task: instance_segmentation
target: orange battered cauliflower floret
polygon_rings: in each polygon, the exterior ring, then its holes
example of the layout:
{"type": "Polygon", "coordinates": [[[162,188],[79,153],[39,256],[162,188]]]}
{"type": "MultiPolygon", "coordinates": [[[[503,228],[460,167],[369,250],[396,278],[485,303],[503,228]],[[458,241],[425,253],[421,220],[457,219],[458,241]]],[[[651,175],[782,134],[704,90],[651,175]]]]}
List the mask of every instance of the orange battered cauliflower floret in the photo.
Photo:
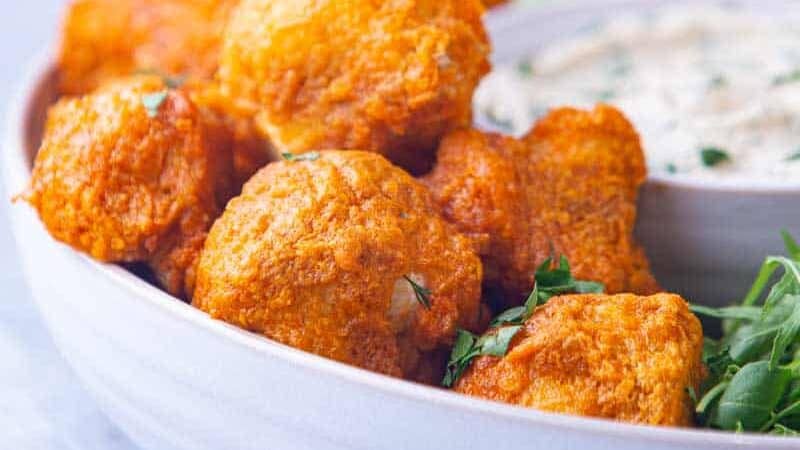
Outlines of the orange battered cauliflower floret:
{"type": "Polygon", "coordinates": [[[226,33],[219,75],[225,94],[256,115],[256,122],[281,151],[297,153],[321,149],[360,149],[378,152],[407,168],[418,169],[430,162],[439,139],[448,129],[468,125],[471,120],[471,99],[478,81],[489,69],[488,57],[490,48],[482,22],[483,8],[479,0],[401,0],[385,1],[363,0],[244,0],[234,12],[226,33]]]}
{"type": "Polygon", "coordinates": [[[536,124],[530,134],[521,140],[472,130],[457,131],[447,136],[441,144],[435,169],[423,179],[430,188],[445,218],[479,243],[485,270],[486,285],[499,291],[501,307],[521,304],[533,285],[536,268],[553,253],[565,255],[572,265],[572,273],[579,279],[603,282],[608,293],[628,292],[650,294],[658,291],[658,286],[649,270],[649,265],[643,251],[633,238],[638,190],[646,175],[644,158],[637,133],[621,113],[609,106],[599,106],[593,111],[581,111],[569,108],[555,110],[536,124]]]}
{"type": "Polygon", "coordinates": [[[36,158],[30,186],[24,197],[36,210],[49,231],[55,238],[101,261],[112,262],[147,262],[161,285],[170,293],[180,296],[188,295],[192,289],[194,266],[208,230],[232,192],[229,139],[214,126],[207,126],[202,115],[183,91],[168,90],[159,77],[148,76],[113,82],[92,95],[61,101],[50,109],[42,144],[36,158]]]}
{"type": "Polygon", "coordinates": [[[64,94],[75,95],[89,93],[110,79],[131,75],[137,71],[152,70],[168,75],[185,75],[201,79],[212,79],[218,66],[222,32],[232,9],[239,0],[73,0],[68,9],[64,21],[59,52],[59,66],[61,78],[61,90],[64,94]]]}
{"type": "Polygon", "coordinates": [[[661,294],[646,297],[623,294],[615,296],[593,295],[557,296],[538,309],[513,339],[505,357],[484,356],[477,359],[456,384],[455,391],[472,396],[554,412],[599,417],[644,424],[682,426],[691,426],[693,408],[688,389],[698,390],[704,371],[701,361],[703,335],[700,323],[689,310],[686,302],[677,295],[661,294]]]}
{"type": "Polygon", "coordinates": [[[327,357],[389,375],[431,381],[441,376],[442,361],[458,327],[476,329],[480,305],[481,264],[469,241],[439,217],[426,189],[407,174],[375,153],[355,151],[328,151],[306,154],[298,160],[271,164],[260,171],[245,185],[242,195],[232,200],[211,231],[199,263],[194,305],[220,319],[286,344],[327,357]],[[421,303],[413,286],[429,291],[430,310],[421,303]]]}

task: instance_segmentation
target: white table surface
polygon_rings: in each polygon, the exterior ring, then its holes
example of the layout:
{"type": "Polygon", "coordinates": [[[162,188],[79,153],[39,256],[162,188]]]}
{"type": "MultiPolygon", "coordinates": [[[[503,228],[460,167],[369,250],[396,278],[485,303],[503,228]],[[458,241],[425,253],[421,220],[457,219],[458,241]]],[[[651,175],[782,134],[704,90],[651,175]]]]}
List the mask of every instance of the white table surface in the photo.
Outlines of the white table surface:
{"type": "MultiPolygon", "coordinates": [[[[0,188],[0,448],[18,450],[85,449],[112,450],[133,450],[137,449],[97,408],[81,387],[71,370],[57,352],[33,304],[17,263],[16,252],[6,216],[9,194],[0,188]]],[[[4,3],[6,8],[0,19],[0,104],[3,119],[11,95],[29,59],[50,44],[57,29],[58,20],[64,0],[15,0],[4,3]]]]}

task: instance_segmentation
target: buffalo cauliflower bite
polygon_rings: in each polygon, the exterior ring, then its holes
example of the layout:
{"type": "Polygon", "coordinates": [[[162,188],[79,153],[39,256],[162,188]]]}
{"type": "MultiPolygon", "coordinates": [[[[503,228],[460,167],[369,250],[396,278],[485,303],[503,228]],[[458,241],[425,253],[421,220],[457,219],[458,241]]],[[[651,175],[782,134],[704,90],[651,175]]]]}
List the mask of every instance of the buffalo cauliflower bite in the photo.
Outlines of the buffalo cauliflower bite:
{"type": "Polygon", "coordinates": [[[101,261],[112,262],[147,262],[152,269],[157,280],[170,293],[180,296],[188,295],[192,289],[194,266],[208,229],[231,193],[229,139],[204,123],[202,116],[184,92],[167,89],[160,78],[149,76],[113,82],[92,95],[60,101],[50,110],[42,144],[36,158],[30,186],[24,197],[36,210],[49,231],[55,238],[101,261]]]}
{"type": "Polygon", "coordinates": [[[512,306],[521,303],[533,285],[536,268],[553,253],[565,255],[570,261],[575,278],[603,282],[608,293],[631,292],[641,294],[658,292],[658,286],[650,272],[647,259],[632,235],[635,222],[637,193],[645,177],[644,157],[637,134],[621,113],[611,107],[599,106],[592,112],[567,108],[556,110],[538,122],[532,132],[522,140],[471,130],[456,131],[448,135],[441,144],[435,169],[423,179],[430,188],[445,218],[478,243],[485,268],[486,286],[499,291],[500,306],[512,306]]]}
{"type": "Polygon", "coordinates": [[[483,7],[479,0],[400,0],[379,2],[372,0],[244,0],[234,12],[225,36],[219,76],[224,92],[242,108],[256,114],[257,123],[281,151],[297,153],[318,149],[358,149],[378,152],[404,167],[418,169],[431,161],[438,140],[448,129],[468,125],[471,120],[471,99],[478,81],[489,69],[488,57],[490,48],[482,22],[483,7]]]}
{"type": "Polygon", "coordinates": [[[648,297],[621,294],[616,296],[584,295],[557,297],[536,310],[513,339],[505,357],[484,356],[476,359],[455,386],[456,391],[469,395],[554,412],[600,417],[644,424],[682,426],[691,425],[693,407],[688,390],[693,388],[696,392],[704,374],[701,358],[703,339],[700,323],[689,310],[686,302],[677,295],[661,294],[648,297]]]}
{"type": "Polygon", "coordinates": [[[232,200],[212,228],[200,260],[193,304],[217,318],[292,346],[384,374],[428,381],[441,376],[442,361],[458,327],[476,329],[480,305],[481,264],[469,241],[439,217],[426,189],[407,174],[375,153],[355,151],[329,151],[309,154],[266,166],[245,185],[242,195],[232,200]]]}
{"type": "Polygon", "coordinates": [[[232,9],[239,0],[74,0],[69,6],[64,20],[59,55],[59,65],[61,77],[61,92],[73,95],[89,93],[110,79],[133,74],[136,70],[151,70],[173,75],[186,75],[207,80],[213,77],[218,65],[222,32],[232,9]]]}

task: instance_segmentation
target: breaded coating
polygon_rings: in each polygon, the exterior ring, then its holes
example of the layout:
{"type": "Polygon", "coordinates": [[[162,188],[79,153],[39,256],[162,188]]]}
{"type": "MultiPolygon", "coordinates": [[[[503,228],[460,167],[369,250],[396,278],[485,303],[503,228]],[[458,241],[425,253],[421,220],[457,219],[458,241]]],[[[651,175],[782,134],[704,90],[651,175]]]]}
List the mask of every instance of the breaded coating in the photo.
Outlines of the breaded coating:
{"type": "Polygon", "coordinates": [[[297,348],[385,374],[429,381],[441,377],[442,361],[458,327],[476,329],[480,306],[481,264],[469,241],[438,216],[428,191],[413,178],[375,153],[356,151],[329,151],[305,155],[309,159],[273,163],[260,170],[245,186],[242,195],[230,201],[222,217],[213,225],[200,260],[193,304],[217,318],[297,348]],[[407,276],[423,289],[429,289],[430,309],[424,308],[407,276]]]}
{"type": "Polygon", "coordinates": [[[233,14],[225,36],[219,76],[225,94],[236,101],[239,106],[256,114],[258,124],[281,151],[295,153],[323,149],[358,149],[378,152],[404,167],[416,170],[430,164],[438,141],[447,130],[471,123],[471,99],[478,80],[488,72],[490,47],[482,22],[483,7],[479,0],[397,0],[380,2],[372,0],[243,0],[233,14]]]}
{"type": "Polygon", "coordinates": [[[643,424],[681,426],[691,426],[693,406],[687,388],[697,389],[705,373],[701,360],[703,341],[701,325],[680,296],[668,294],[640,297],[629,294],[613,295],[578,295],[553,298],[545,306],[538,308],[513,340],[505,357],[484,356],[476,359],[455,386],[456,391],[469,395],[554,412],[606,418],[643,424]]]}
{"type": "Polygon", "coordinates": [[[188,295],[192,291],[194,267],[208,229],[231,193],[231,160],[227,138],[204,124],[203,117],[183,91],[168,90],[159,77],[147,76],[115,82],[88,96],[62,100],[50,109],[42,144],[36,158],[30,186],[24,197],[36,210],[49,231],[57,239],[104,262],[145,262],[151,267],[158,281],[169,292],[178,296],[188,295]],[[149,111],[144,104],[151,100],[149,111]]]}
{"type": "Polygon", "coordinates": [[[483,4],[488,8],[494,7],[508,2],[508,0],[483,0],[483,4]]]}
{"type": "Polygon", "coordinates": [[[257,129],[252,117],[241,115],[228,99],[220,94],[217,83],[193,79],[187,81],[184,88],[189,94],[191,99],[205,116],[207,122],[217,127],[221,134],[225,134],[230,140],[230,145],[233,157],[234,184],[238,193],[243,185],[261,168],[270,162],[279,160],[280,156],[269,142],[257,129]]]}
{"type": "Polygon", "coordinates": [[[232,9],[239,0],[74,0],[69,6],[64,20],[59,52],[60,84],[62,93],[72,95],[89,93],[109,79],[131,75],[138,70],[151,70],[173,75],[181,74],[203,79],[211,79],[218,66],[222,32],[232,9]]]}
{"type": "Polygon", "coordinates": [[[650,272],[646,256],[632,235],[635,222],[637,193],[646,176],[644,158],[637,133],[621,113],[609,106],[598,106],[594,111],[581,111],[569,108],[555,110],[538,122],[533,130],[521,140],[472,130],[456,131],[447,136],[441,144],[435,169],[423,179],[431,190],[445,218],[478,242],[485,269],[485,284],[501,293],[500,307],[519,305],[533,287],[535,269],[553,253],[565,255],[572,265],[572,271],[577,279],[603,282],[608,293],[650,294],[658,291],[658,286],[650,272]]]}

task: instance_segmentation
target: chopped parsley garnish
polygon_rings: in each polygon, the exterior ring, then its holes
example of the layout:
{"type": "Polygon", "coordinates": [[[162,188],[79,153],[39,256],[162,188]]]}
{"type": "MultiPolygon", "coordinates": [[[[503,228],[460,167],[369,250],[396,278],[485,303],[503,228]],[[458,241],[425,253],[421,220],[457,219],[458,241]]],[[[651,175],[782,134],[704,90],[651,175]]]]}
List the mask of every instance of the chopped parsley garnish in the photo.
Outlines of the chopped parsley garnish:
{"type": "Polygon", "coordinates": [[[505,355],[512,339],[523,326],[517,325],[500,328],[495,331],[493,330],[479,337],[468,331],[459,329],[455,345],[452,351],[451,355],[442,385],[446,387],[452,387],[470,365],[473,359],[478,356],[488,355],[501,357],[505,355]]]}
{"type": "Polygon", "coordinates": [[[493,125],[503,130],[504,131],[509,132],[513,130],[513,123],[511,120],[500,118],[492,108],[486,108],[484,111],[484,115],[489,122],[493,125]]]}
{"type": "Polygon", "coordinates": [[[722,320],[723,337],[717,341],[706,338],[703,350],[703,361],[710,374],[701,387],[701,395],[695,409],[699,422],[705,426],[737,432],[746,431],[792,435],[800,432],[800,246],[788,232],[782,232],[787,256],[771,256],[767,257],[752,287],[740,305],[718,308],[691,305],[691,309],[696,314],[722,320]],[[779,278],[774,275],[779,268],[783,268],[783,273],[779,278]]]}
{"type": "Polygon", "coordinates": [[[148,94],[142,96],[142,102],[147,111],[148,117],[152,118],[156,117],[161,106],[164,102],[168,95],[168,91],[164,90],[156,93],[148,94]]]}
{"type": "Polygon", "coordinates": [[[700,156],[703,164],[707,167],[714,167],[722,163],[730,161],[731,159],[728,153],[720,148],[714,147],[705,147],[700,150],[700,156]]]}
{"type": "Polygon", "coordinates": [[[795,82],[800,81],[800,69],[794,69],[793,71],[774,77],[772,81],[772,86],[779,86],[795,82]]]}
{"type": "Polygon", "coordinates": [[[309,152],[301,154],[297,154],[286,152],[282,153],[282,157],[287,161],[314,161],[318,160],[321,156],[319,152],[309,152]]]}
{"type": "Polygon", "coordinates": [[[727,86],[728,82],[727,78],[720,74],[716,74],[718,75],[713,76],[709,82],[709,88],[712,89],[718,89],[727,86]]]}
{"type": "Polygon", "coordinates": [[[530,60],[525,59],[519,61],[516,66],[517,71],[520,76],[527,78],[532,76],[534,72],[533,66],[530,60]]]}
{"type": "Polygon", "coordinates": [[[673,174],[677,173],[677,166],[673,163],[669,163],[666,165],[666,169],[668,173],[673,174]]]}
{"type": "Polygon", "coordinates": [[[427,309],[431,309],[431,300],[430,302],[431,291],[425,287],[417,283],[407,275],[404,275],[405,280],[410,284],[414,292],[415,296],[417,300],[421,305],[427,309]]]}
{"type": "Polygon", "coordinates": [[[797,150],[792,154],[787,157],[786,160],[787,161],[791,162],[796,161],[800,161],[800,150],[797,150]]]}
{"type": "Polygon", "coordinates": [[[605,287],[600,283],[576,280],[572,276],[570,266],[566,257],[562,255],[559,260],[559,265],[554,267],[552,257],[544,261],[536,271],[534,288],[523,305],[509,309],[495,317],[490,324],[490,330],[480,338],[465,330],[458,330],[458,336],[450,358],[442,385],[450,388],[469,366],[475,357],[486,355],[502,357],[506,354],[511,340],[522,329],[522,324],[530,318],[538,306],[542,305],[554,296],[571,293],[602,293],[605,287]]]}
{"type": "Polygon", "coordinates": [[[611,100],[616,97],[616,92],[612,89],[606,89],[608,90],[603,90],[598,92],[597,95],[597,100],[602,102],[603,101],[607,101],[611,100]]]}

